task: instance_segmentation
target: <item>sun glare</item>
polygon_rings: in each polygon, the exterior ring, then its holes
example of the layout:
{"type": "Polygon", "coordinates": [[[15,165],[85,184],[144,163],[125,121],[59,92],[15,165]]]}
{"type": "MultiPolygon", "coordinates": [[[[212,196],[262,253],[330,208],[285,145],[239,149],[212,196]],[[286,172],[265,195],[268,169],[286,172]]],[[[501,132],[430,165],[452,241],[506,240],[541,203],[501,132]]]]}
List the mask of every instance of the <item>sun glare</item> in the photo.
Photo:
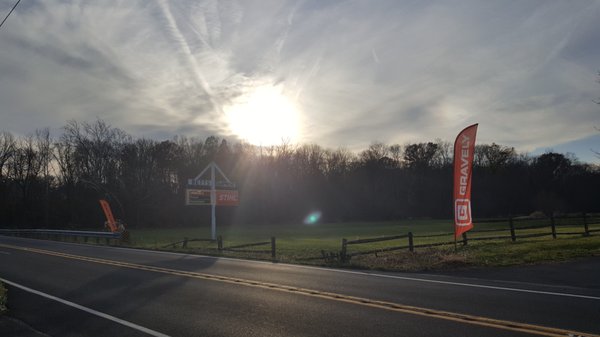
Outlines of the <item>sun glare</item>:
{"type": "Polygon", "coordinates": [[[298,142],[300,134],[300,117],[298,111],[294,105],[282,92],[281,88],[272,86],[263,86],[257,88],[253,91],[237,100],[234,104],[224,109],[231,132],[240,138],[252,144],[256,145],[267,146],[280,144],[283,142],[298,142]]]}

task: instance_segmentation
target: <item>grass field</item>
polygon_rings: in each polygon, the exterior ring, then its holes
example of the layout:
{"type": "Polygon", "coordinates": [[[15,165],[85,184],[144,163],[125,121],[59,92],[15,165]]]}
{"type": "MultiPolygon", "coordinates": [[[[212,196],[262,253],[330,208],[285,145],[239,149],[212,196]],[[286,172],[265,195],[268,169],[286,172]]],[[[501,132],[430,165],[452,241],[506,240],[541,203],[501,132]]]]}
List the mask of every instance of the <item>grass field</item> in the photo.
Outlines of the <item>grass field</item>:
{"type": "MultiPolygon", "coordinates": [[[[413,254],[406,249],[390,252],[356,256],[342,265],[337,259],[322,259],[322,252],[336,254],[340,252],[342,237],[350,240],[406,234],[411,231],[414,235],[414,245],[453,241],[453,235],[441,235],[452,231],[452,222],[447,220],[409,220],[390,222],[379,222],[329,223],[313,225],[288,225],[236,226],[218,227],[218,235],[222,235],[224,247],[268,240],[272,236],[277,238],[277,260],[283,262],[351,267],[388,270],[420,270],[475,266],[501,266],[562,260],[588,256],[600,256],[600,233],[587,237],[580,234],[567,235],[562,233],[583,233],[583,227],[574,220],[556,220],[558,239],[552,239],[550,227],[531,229],[518,228],[549,224],[548,219],[514,221],[517,235],[534,234],[549,234],[543,237],[511,240],[507,222],[492,222],[476,224],[476,230],[507,229],[503,232],[482,233],[468,232],[469,239],[487,236],[505,236],[509,238],[487,241],[469,241],[468,245],[448,245],[431,248],[417,248],[413,254]],[[433,237],[423,236],[438,235],[433,237]]],[[[188,238],[210,238],[210,227],[200,228],[131,230],[132,245],[139,248],[160,249],[169,244],[188,238]]],[[[271,255],[227,252],[216,252],[216,243],[202,242],[190,242],[187,248],[171,247],[167,249],[183,252],[264,259],[269,259],[271,255]]],[[[381,249],[387,247],[408,245],[407,238],[397,240],[348,246],[348,253],[381,249]]],[[[597,217],[594,225],[590,225],[590,229],[600,229],[597,217]]]]}

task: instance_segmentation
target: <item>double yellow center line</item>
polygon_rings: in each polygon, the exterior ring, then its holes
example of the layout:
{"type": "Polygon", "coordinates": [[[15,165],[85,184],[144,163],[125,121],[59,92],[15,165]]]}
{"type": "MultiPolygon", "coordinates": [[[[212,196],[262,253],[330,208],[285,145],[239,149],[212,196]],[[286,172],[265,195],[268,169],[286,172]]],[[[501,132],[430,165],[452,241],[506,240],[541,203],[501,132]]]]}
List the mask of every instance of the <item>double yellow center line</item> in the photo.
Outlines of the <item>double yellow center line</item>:
{"type": "Polygon", "coordinates": [[[83,261],[113,266],[147,271],[179,276],[227,283],[302,295],[369,307],[451,321],[467,324],[527,333],[535,335],[556,337],[577,336],[600,337],[599,335],[541,326],[510,321],[493,319],[484,317],[450,312],[405,305],[396,303],[315,290],[259,281],[210,274],[157,267],[118,261],[95,258],[40,249],[1,244],[0,247],[75,260],[83,261]]]}

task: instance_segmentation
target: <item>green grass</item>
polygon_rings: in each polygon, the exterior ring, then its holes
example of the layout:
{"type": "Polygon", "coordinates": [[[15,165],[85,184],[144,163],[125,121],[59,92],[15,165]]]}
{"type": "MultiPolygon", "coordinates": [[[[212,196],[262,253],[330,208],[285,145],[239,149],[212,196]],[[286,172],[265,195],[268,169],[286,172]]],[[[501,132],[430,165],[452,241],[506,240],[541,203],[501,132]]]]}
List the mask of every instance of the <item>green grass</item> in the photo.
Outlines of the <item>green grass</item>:
{"type": "Polygon", "coordinates": [[[6,306],[7,300],[7,291],[3,284],[1,282],[0,285],[0,315],[4,314],[7,310],[6,306]]]}
{"type": "Polygon", "coordinates": [[[481,242],[466,249],[469,254],[469,261],[475,265],[486,266],[501,266],[536,263],[544,261],[563,261],[581,257],[596,256],[600,256],[600,235],[586,237],[569,237],[553,239],[541,239],[511,243],[495,242],[481,242]]]}
{"type": "MultiPolygon", "coordinates": [[[[587,256],[600,256],[600,232],[587,238],[580,235],[559,235],[566,232],[583,232],[583,226],[557,227],[558,240],[548,236],[537,238],[517,239],[517,242],[511,242],[510,238],[490,241],[470,241],[466,247],[459,243],[456,250],[453,245],[430,248],[416,248],[414,254],[405,250],[383,253],[355,256],[348,263],[342,264],[334,260],[327,261],[322,259],[322,251],[335,254],[340,252],[342,237],[350,240],[407,234],[410,230],[415,236],[415,245],[454,241],[452,235],[427,238],[421,236],[435,234],[452,233],[452,222],[445,220],[424,220],[420,219],[389,222],[376,222],[328,223],[309,226],[300,224],[291,225],[235,226],[226,226],[218,227],[218,234],[223,237],[225,247],[253,242],[266,241],[273,235],[277,240],[277,259],[282,262],[325,265],[388,270],[415,270],[438,269],[474,266],[501,266],[563,260],[587,256]]],[[[198,227],[200,228],[131,230],[132,245],[136,247],[155,249],[161,249],[168,244],[188,238],[210,238],[210,227],[198,227]]],[[[256,254],[225,252],[221,254],[217,252],[215,243],[201,242],[190,242],[187,248],[169,248],[169,250],[202,254],[211,254],[249,258],[270,259],[269,254],[256,254]]],[[[374,250],[392,246],[408,246],[408,238],[390,241],[348,246],[348,253],[360,251],[374,250]]],[[[534,221],[515,221],[518,235],[542,233],[551,234],[550,228],[520,230],[519,227],[532,226],[547,223],[547,219],[534,221]]],[[[478,223],[475,230],[508,228],[507,223],[478,223]]],[[[510,236],[510,232],[506,230],[498,233],[479,233],[469,232],[468,237],[473,238],[489,236],[510,236]]],[[[600,223],[589,227],[593,229],[600,229],[600,223]]],[[[268,245],[255,249],[269,249],[268,245]]]]}

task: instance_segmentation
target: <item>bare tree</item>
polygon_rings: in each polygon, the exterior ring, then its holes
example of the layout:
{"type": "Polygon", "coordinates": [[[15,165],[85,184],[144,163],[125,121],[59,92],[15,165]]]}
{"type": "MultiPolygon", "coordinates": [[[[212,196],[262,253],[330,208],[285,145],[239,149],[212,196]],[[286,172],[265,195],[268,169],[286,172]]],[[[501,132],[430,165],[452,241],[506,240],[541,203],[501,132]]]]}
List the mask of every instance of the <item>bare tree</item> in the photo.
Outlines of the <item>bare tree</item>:
{"type": "Polygon", "coordinates": [[[102,120],[98,120],[94,123],[79,123],[75,121],[69,121],[64,128],[64,135],[63,140],[70,143],[75,150],[74,157],[76,164],[77,173],[79,177],[97,184],[108,184],[110,178],[115,177],[118,169],[118,160],[120,151],[124,143],[131,142],[131,137],[121,130],[117,128],[113,128],[102,120]]]}
{"type": "Polygon", "coordinates": [[[369,148],[365,150],[360,153],[360,158],[363,163],[376,163],[385,157],[389,156],[389,148],[384,143],[380,142],[373,142],[369,147],[369,148]]]}
{"type": "Polygon", "coordinates": [[[49,224],[49,190],[52,177],[50,174],[50,168],[53,157],[53,144],[50,134],[49,128],[35,130],[35,140],[42,177],[44,186],[44,196],[43,200],[44,216],[44,222],[47,228],[49,224]]]}
{"type": "Polygon", "coordinates": [[[15,147],[15,140],[12,134],[7,132],[2,132],[0,135],[0,181],[5,174],[5,166],[10,159],[14,155],[15,147]]]}
{"type": "Polygon", "coordinates": [[[402,149],[401,145],[397,144],[395,144],[390,146],[389,147],[389,151],[394,162],[396,167],[399,167],[401,162],[402,154],[402,149]]]}
{"type": "Polygon", "coordinates": [[[294,159],[293,159],[295,171],[298,177],[308,177],[315,178],[324,174],[326,165],[325,154],[325,150],[318,145],[314,144],[304,145],[297,148],[294,154],[294,159]]]}
{"type": "Polygon", "coordinates": [[[453,158],[452,147],[453,149],[452,143],[448,141],[443,141],[442,139],[438,138],[434,140],[437,147],[436,155],[434,160],[439,167],[450,166],[452,163],[453,158]]]}

